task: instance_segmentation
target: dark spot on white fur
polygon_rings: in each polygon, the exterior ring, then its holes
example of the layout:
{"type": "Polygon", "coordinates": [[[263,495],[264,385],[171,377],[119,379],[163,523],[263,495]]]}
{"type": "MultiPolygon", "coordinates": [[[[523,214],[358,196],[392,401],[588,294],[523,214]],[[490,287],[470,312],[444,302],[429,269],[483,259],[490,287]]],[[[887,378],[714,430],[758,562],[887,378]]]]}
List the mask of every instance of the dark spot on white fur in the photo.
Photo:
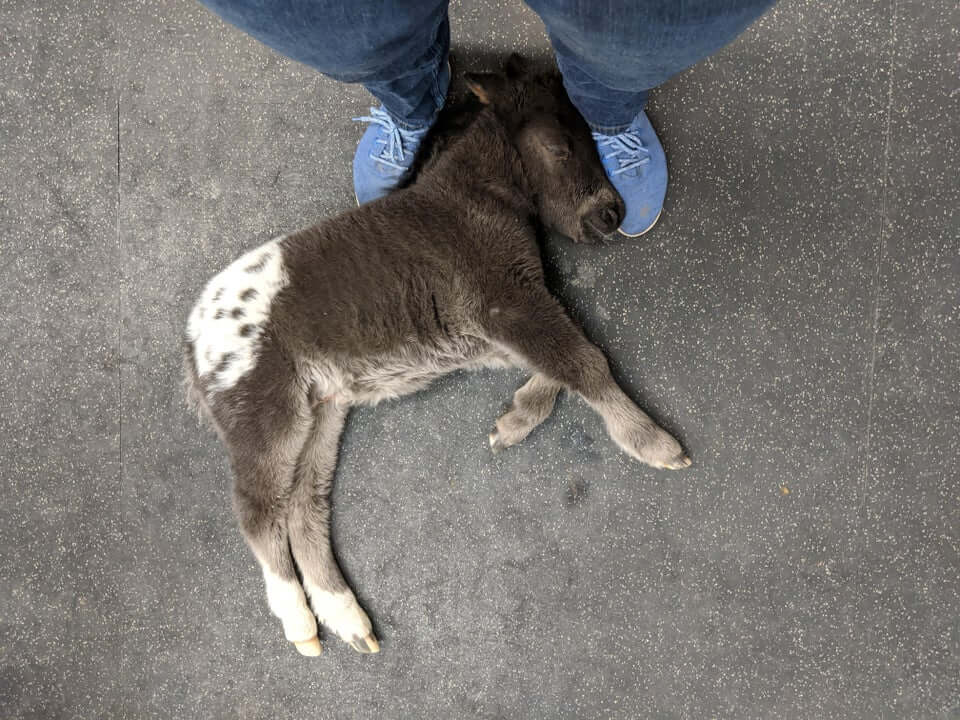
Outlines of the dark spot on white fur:
{"type": "MultiPolygon", "coordinates": [[[[220,356],[218,363],[213,367],[205,377],[211,378],[224,372],[235,358],[235,354],[231,352],[227,352],[220,356]]],[[[207,354],[209,360],[209,351],[207,354]]]]}
{"type": "Polygon", "coordinates": [[[239,334],[243,337],[248,337],[257,331],[257,326],[253,324],[244,324],[239,330],[239,334]]]}
{"type": "Polygon", "coordinates": [[[269,252],[263,254],[256,262],[244,268],[247,273],[253,273],[260,272],[271,258],[271,254],[269,252]]]}
{"type": "Polygon", "coordinates": [[[246,302],[251,300],[257,296],[257,290],[253,288],[248,288],[241,293],[239,297],[240,301],[246,302]]]}
{"type": "Polygon", "coordinates": [[[245,316],[245,312],[242,308],[234,308],[231,312],[231,317],[234,319],[239,319],[245,316]]]}
{"type": "Polygon", "coordinates": [[[222,309],[218,309],[215,314],[214,313],[213,319],[217,320],[222,319],[226,316],[225,311],[222,309]]]}
{"type": "Polygon", "coordinates": [[[223,288],[219,288],[215,293],[213,297],[212,298],[212,302],[216,302],[220,300],[224,291],[224,289],[223,288]]]}

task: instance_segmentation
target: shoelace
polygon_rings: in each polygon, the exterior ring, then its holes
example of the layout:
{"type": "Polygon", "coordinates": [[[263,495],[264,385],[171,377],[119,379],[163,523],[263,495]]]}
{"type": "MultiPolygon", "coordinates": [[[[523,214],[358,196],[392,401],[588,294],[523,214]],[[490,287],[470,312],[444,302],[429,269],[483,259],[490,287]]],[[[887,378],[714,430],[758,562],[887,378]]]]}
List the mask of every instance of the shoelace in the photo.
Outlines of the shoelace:
{"type": "Polygon", "coordinates": [[[388,166],[400,171],[406,171],[409,166],[398,164],[404,162],[406,154],[410,154],[411,150],[405,149],[404,144],[416,144],[418,135],[422,131],[408,131],[398,127],[389,114],[380,108],[370,107],[370,115],[352,118],[357,122],[375,123],[383,128],[386,137],[377,138],[374,143],[383,147],[378,153],[369,155],[370,159],[388,166]]]}
{"type": "Polygon", "coordinates": [[[592,133],[594,139],[601,147],[608,147],[613,151],[603,155],[604,159],[616,158],[619,166],[612,174],[620,174],[647,164],[651,161],[649,152],[637,134],[628,130],[612,136],[596,132],[592,133]]]}

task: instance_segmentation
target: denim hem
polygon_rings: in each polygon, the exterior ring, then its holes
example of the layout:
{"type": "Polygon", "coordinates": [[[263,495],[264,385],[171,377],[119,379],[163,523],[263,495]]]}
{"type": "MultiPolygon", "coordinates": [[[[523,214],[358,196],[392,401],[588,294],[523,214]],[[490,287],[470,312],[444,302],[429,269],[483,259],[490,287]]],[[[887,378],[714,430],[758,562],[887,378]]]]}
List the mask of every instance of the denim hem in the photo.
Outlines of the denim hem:
{"type": "MultiPolygon", "coordinates": [[[[416,131],[431,127],[435,122],[446,101],[447,93],[442,92],[440,88],[440,72],[433,71],[434,78],[433,81],[434,88],[431,94],[433,98],[435,109],[429,118],[422,122],[411,123],[402,119],[383,104],[384,109],[398,127],[406,131],[416,131]]],[[[443,63],[448,61],[445,57],[443,63]]],[[[450,82],[448,79],[448,91],[450,82]]]]}
{"type": "Polygon", "coordinates": [[[382,105],[384,110],[398,127],[405,131],[419,131],[431,127],[435,121],[439,112],[439,110],[433,114],[430,118],[421,123],[414,123],[406,122],[400,119],[384,105],[382,105]]]}
{"type": "Polygon", "coordinates": [[[632,122],[630,123],[614,126],[605,126],[595,125],[589,122],[588,125],[592,131],[605,135],[611,136],[619,134],[627,130],[631,126],[632,122]]]}

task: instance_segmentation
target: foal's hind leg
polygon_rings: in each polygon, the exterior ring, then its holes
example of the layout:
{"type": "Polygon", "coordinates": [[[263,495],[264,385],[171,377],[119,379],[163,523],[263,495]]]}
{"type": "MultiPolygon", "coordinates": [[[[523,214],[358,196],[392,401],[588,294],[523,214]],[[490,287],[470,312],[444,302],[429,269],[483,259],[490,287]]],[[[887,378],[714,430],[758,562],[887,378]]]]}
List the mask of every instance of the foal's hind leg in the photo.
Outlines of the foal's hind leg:
{"type": "Polygon", "coordinates": [[[298,456],[310,429],[309,415],[305,417],[294,407],[285,405],[281,396],[261,403],[251,403],[243,416],[231,418],[224,428],[224,436],[230,450],[235,475],[234,506],[244,537],[262,567],[269,608],[282,622],[286,638],[295,644],[300,653],[311,656],[320,654],[321,646],[317,637],[317,625],[297,576],[289,544],[288,513],[291,494],[294,489],[294,471],[298,456]]]}
{"type": "Polygon", "coordinates": [[[491,448],[496,452],[519,443],[527,437],[529,433],[550,415],[554,407],[556,396],[563,386],[541,373],[535,373],[524,385],[515,392],[511,408],[496,423],[496,427],[489,437],[491,448]]]}
{"type": "Polygon", "coordinates": [[[288,545],[288,536],[285,519],[272,508],[265,506],[258,501],[236,493],[235,505],[246,540],[262,567],[268,603],[271,610],[282,622],[285,638],[294,643],[299,653],[310,656],[319,655],[322,649],[317,636],[316,620],[308,605],[303,589],[298,580],[288,545]]]}
{"type": "Polygon", "coordinates": [[[348,411],[333,402],[316,403],[314,425],[299,461],[296,490],[292,499],[289,517],[291,549],[303,576],[303,582],[317,618],[360,653],[379,652],[379,644],[373,633],[371,624],[342,575],[330,545],[330,506],[329,497],[337,461],[339,440],[348,411]]]}
{"type": "Polygon", "coordinates": [[[305,655],[316,655],[321,652],[315,619],[298,578],[290,548],[288,513],[292,494],[295,488],[295,467],[313,425],[308,400],[288,361],[277,349],[266,343],[261,349],[257,365],[230,388],[202,396],[202,405],[213,421],[228,450],[234,474],[233,500],[242,533],[262,568],[269,607],[282,621],[285,636],[305,655]]]}

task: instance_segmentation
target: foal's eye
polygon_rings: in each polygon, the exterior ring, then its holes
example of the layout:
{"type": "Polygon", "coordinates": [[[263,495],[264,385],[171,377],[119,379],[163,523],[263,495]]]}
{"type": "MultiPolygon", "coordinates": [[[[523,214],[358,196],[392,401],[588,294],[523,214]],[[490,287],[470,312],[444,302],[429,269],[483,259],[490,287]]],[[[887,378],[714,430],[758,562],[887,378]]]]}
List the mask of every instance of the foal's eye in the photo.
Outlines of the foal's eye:
{"type": "Polygon", "coordinates": [[[545,154],[555,161],[565,161],[569,159],[571,155],[570,143],[566,139],[560,138],[552,138],[548,140],[541,140],[540,145],[545,154]]]}
{"type": "Polygon", "coordinates": [[[548,151],[555,159],[564,161],[570,158],[571,153],[568,144],[551,144],[546,147],[548,151]]]}

